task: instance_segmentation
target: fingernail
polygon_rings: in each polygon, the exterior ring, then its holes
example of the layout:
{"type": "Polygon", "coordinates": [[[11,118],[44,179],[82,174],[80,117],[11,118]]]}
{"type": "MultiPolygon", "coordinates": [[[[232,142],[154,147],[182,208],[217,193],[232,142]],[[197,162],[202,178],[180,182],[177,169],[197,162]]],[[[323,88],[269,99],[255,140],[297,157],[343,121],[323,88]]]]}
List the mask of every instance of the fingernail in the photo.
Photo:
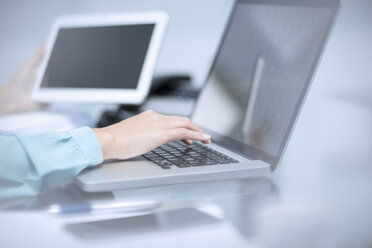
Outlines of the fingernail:
{"type": "Polygon", "coordinates": [[[203,134],[203,138],[207,140],[211,139],[211,136],[207,134],[203,134]]]}

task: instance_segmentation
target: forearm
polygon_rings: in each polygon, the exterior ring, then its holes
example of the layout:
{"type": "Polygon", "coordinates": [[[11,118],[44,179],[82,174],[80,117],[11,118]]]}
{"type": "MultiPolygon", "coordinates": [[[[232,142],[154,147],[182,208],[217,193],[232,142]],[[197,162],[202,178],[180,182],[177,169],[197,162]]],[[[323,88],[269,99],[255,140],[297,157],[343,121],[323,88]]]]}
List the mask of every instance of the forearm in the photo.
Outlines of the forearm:
{"type": "Polygon", "coordinates": [[[37,110],[40,106],[32,101],[30,96],[36,77],[37,69],[40,64],[44,54],[44,48],[42,45],[32,58],[25,63],[9,81],[5,84],[0,86],[0,115],[12,114],[12,113],[28,111],[37,110]]]}
{"type": "Polygon", "coordinates": [[[103,161],[100,145],[97,139],[91,129],[86,127],[66,132],[50,132],[39,134],[25,134],[17,133],[0,136],[0,198],[18,197],[33,196],[45,191],[49,191],[70,182],[73,177],[89,166],[97,165],[103,161]]]}
{"type": "Polygon", "coordinates": [[[1,85],[0,90],[0,116],[10,114],[15,112],[16,108],[14,101],[9,97],[13,94],[13,93],[10,86],[9,87],[9,83],[8,83],[4,85],[1,85]]]}

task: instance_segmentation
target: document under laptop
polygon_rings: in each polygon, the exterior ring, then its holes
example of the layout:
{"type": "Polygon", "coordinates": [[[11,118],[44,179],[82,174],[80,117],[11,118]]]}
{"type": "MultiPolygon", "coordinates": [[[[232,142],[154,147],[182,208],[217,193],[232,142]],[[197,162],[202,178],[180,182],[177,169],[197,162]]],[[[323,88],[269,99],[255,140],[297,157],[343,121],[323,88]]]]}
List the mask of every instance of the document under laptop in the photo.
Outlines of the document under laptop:
{"type": "Polygon", "coordinates": [[[77,184],[85,191],[109,191],[121,189],[179,183],[237,178],[261,177],[269,175],[279,164],[310,85],[328,37],[339,6],[338,0],[307,1],[277,0],[238,0],[235,5],[207,80],[201,92],[192,115],[192,120],[212,135],[213,144],[205,145],[196,142],[189,146],[180,141],[172,142],[134,159],[122,161],[109,161],[95,168],[86,170],[76,178],[77,184]]]}

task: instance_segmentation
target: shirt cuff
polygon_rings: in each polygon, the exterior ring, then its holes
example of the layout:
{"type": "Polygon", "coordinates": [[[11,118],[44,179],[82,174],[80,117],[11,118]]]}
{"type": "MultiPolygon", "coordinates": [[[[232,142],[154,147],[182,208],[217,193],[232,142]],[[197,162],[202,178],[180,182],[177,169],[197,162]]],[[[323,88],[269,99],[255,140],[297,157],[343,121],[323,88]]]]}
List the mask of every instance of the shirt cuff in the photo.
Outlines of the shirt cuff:
{"type": "Polygon", "coordinates": [[[82,127],[80,128],[79,128],[68,131],[71,135],[76,141],[80,147],[82,151],[86,156],[87,160],[87,164],[90,166],[94,166],[99,164],[103,162],[103,156],[101,146],[99,141],[92,129],[88,127],[82,127]]]}

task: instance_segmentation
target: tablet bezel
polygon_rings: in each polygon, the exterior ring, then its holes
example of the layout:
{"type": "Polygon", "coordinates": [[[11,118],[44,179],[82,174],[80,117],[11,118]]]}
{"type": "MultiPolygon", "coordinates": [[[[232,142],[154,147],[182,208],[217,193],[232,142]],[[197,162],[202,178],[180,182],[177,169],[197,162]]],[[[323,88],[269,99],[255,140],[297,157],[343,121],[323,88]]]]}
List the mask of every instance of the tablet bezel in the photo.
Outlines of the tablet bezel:
{"type": "Polygon", "coordinates": [[[36,83],[33,91],[32,98],[34,101],[47,103],[62,102],[94,103],[114,103],[139,104],[143,102],[149,91],[150,86],[157,59],[168,21],[168,15],[163,12],[158,11],[154,12],[120,13],[93,15],[65,16],[60,17],[54,22],[46,47],[46,54],[38,72],[36,83]],[[61,28],[76,28],[124,25],[135,25],[137,24],[155,24],[138,82],[136,89],[132,89],[112,88],[108,89],[102,88],[62,88],[58,87],[46,88],[41,87],[43,78],[58,34],[61,28]]]}

